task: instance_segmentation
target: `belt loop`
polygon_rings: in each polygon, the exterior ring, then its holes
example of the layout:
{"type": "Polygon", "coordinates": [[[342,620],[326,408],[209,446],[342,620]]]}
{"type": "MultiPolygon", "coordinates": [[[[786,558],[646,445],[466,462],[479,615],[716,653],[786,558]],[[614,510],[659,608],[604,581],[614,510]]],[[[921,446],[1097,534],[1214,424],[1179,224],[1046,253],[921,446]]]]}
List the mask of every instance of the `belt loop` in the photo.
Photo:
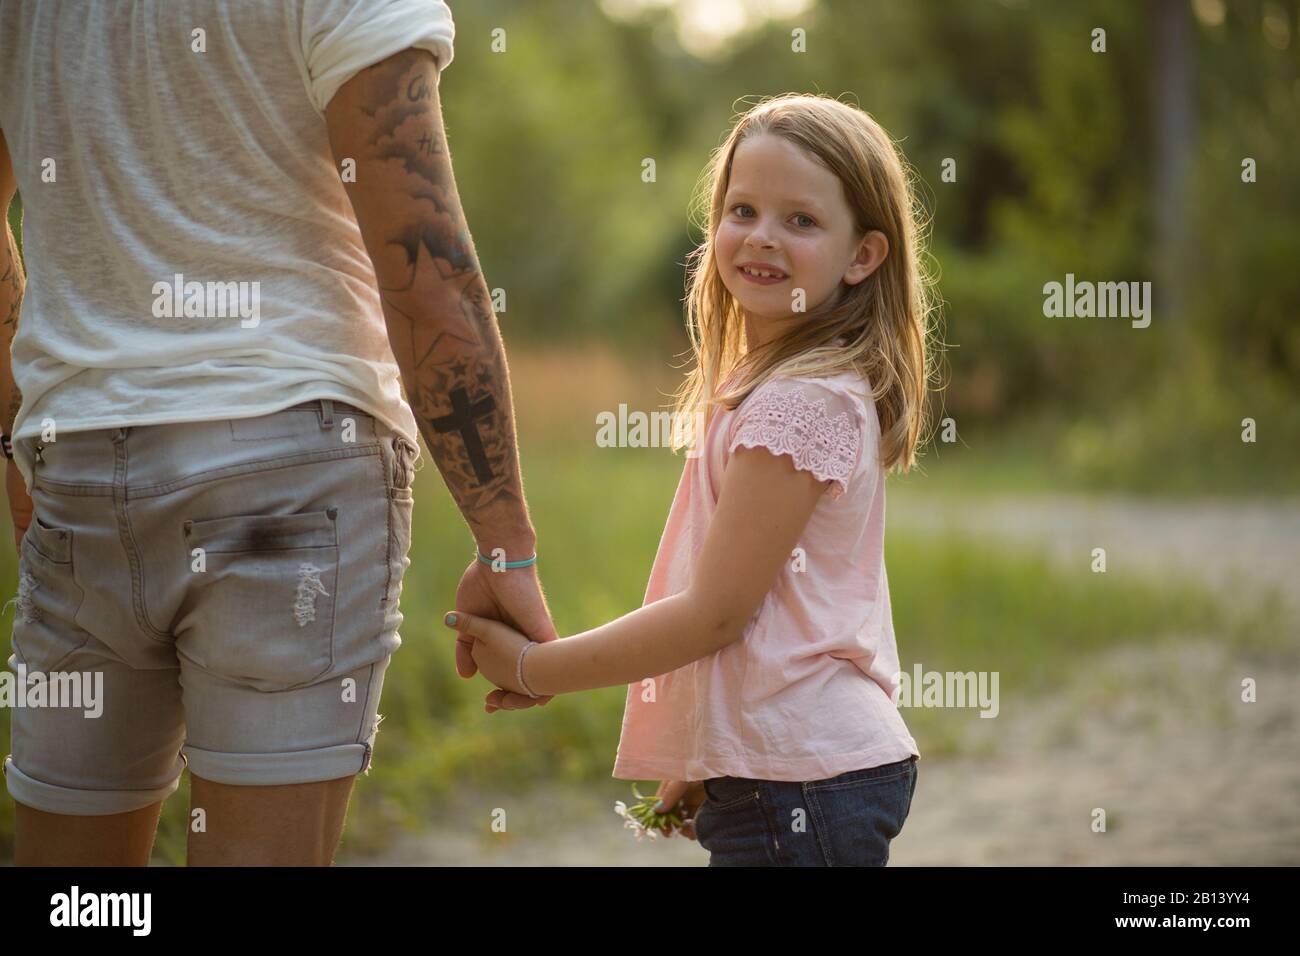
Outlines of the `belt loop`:
{"type": "Polygon", "coordinates": [[[333,414],[333,405],[332,400],[326,399],[320,399],[321,428],[324,429],[332,428],[334,423],[333,414]]]}

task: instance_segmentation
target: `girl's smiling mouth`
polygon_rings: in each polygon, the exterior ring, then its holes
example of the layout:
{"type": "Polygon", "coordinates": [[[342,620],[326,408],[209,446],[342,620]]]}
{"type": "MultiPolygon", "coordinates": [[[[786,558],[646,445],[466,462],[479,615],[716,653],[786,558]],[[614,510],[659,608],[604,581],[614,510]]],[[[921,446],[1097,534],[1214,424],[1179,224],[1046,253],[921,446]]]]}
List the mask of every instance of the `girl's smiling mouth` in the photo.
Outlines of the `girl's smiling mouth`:
{"type": "Polygon", "coordinates": [[[762,266],[755,264],[746,264],[737,267],[737,271],[748,281],[760,285],[770,285],[782,282],[788,278],[787,274],[775,268],[762,266]]]}

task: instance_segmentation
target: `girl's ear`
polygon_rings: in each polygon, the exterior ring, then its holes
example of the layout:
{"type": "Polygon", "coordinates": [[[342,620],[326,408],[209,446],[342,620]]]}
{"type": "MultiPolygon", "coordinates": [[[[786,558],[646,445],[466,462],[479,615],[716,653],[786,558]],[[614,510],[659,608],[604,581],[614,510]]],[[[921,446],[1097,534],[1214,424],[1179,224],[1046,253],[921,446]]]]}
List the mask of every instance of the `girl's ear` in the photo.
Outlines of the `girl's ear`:
{"type": "Polygon", "coordinates": [[[855,285],[866,279],[883,263],[889,252],[889,241],[883,232],[876,230],[868,232],[859,245],[857,255],[845,273],[843,281],[850,285],[855,285]]]}

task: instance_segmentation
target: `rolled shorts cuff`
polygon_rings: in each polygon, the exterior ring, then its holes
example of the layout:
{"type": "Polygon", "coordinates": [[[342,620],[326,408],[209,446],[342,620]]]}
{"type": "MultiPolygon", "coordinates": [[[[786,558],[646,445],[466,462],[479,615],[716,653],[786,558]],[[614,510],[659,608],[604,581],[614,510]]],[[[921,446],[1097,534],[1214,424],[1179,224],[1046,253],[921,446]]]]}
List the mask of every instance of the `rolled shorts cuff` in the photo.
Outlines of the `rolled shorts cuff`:
{"type": "Polygon", "coordinates": [[[360,742],[300,751],[275,753],[225,753],[205,750],[186,745],[182,751],[188,758],[191,774],[213,782],[234,785],[259,786],[311,783],[346,777],[368,770],[372,745],[360,742]]]}
{"type": "Polygon", "coordinates": [[[135,811],[167,798],[178,788],[185,765],[185,758],[181,754],[177,759],[177,773],[171,781],[159,787],[148,789],[116,790],[79,789],[58,786],[35,779],[23,773],[14,763],[11,756],[6,756],[3,765],[3,772],[9,794],[17,802],[41,811],[58,814],[84,816],[102,816],[135,811]]]}

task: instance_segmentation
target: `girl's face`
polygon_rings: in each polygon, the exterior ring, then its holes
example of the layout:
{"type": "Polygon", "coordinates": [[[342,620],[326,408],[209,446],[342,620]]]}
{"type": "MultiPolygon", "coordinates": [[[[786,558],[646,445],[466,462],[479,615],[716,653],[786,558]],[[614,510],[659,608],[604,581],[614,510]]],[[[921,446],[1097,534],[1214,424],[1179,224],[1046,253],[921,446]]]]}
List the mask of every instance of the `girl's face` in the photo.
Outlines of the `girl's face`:
{"type": "Polygon", "coordinates": [[[800,313],[811,311],[841,293],[841,282],[852,286],[866,279],[880,264],[888,253],[888,240],[880,231],[859,234],[838,177],[801,148],[783,137],[765,133],[742,141],[735,150],[720,223],[714,239],[715,262],[723,282],[745,312],[747,337],[751,348],[780,332],[780,323],[798,319],[800,313]]]}

